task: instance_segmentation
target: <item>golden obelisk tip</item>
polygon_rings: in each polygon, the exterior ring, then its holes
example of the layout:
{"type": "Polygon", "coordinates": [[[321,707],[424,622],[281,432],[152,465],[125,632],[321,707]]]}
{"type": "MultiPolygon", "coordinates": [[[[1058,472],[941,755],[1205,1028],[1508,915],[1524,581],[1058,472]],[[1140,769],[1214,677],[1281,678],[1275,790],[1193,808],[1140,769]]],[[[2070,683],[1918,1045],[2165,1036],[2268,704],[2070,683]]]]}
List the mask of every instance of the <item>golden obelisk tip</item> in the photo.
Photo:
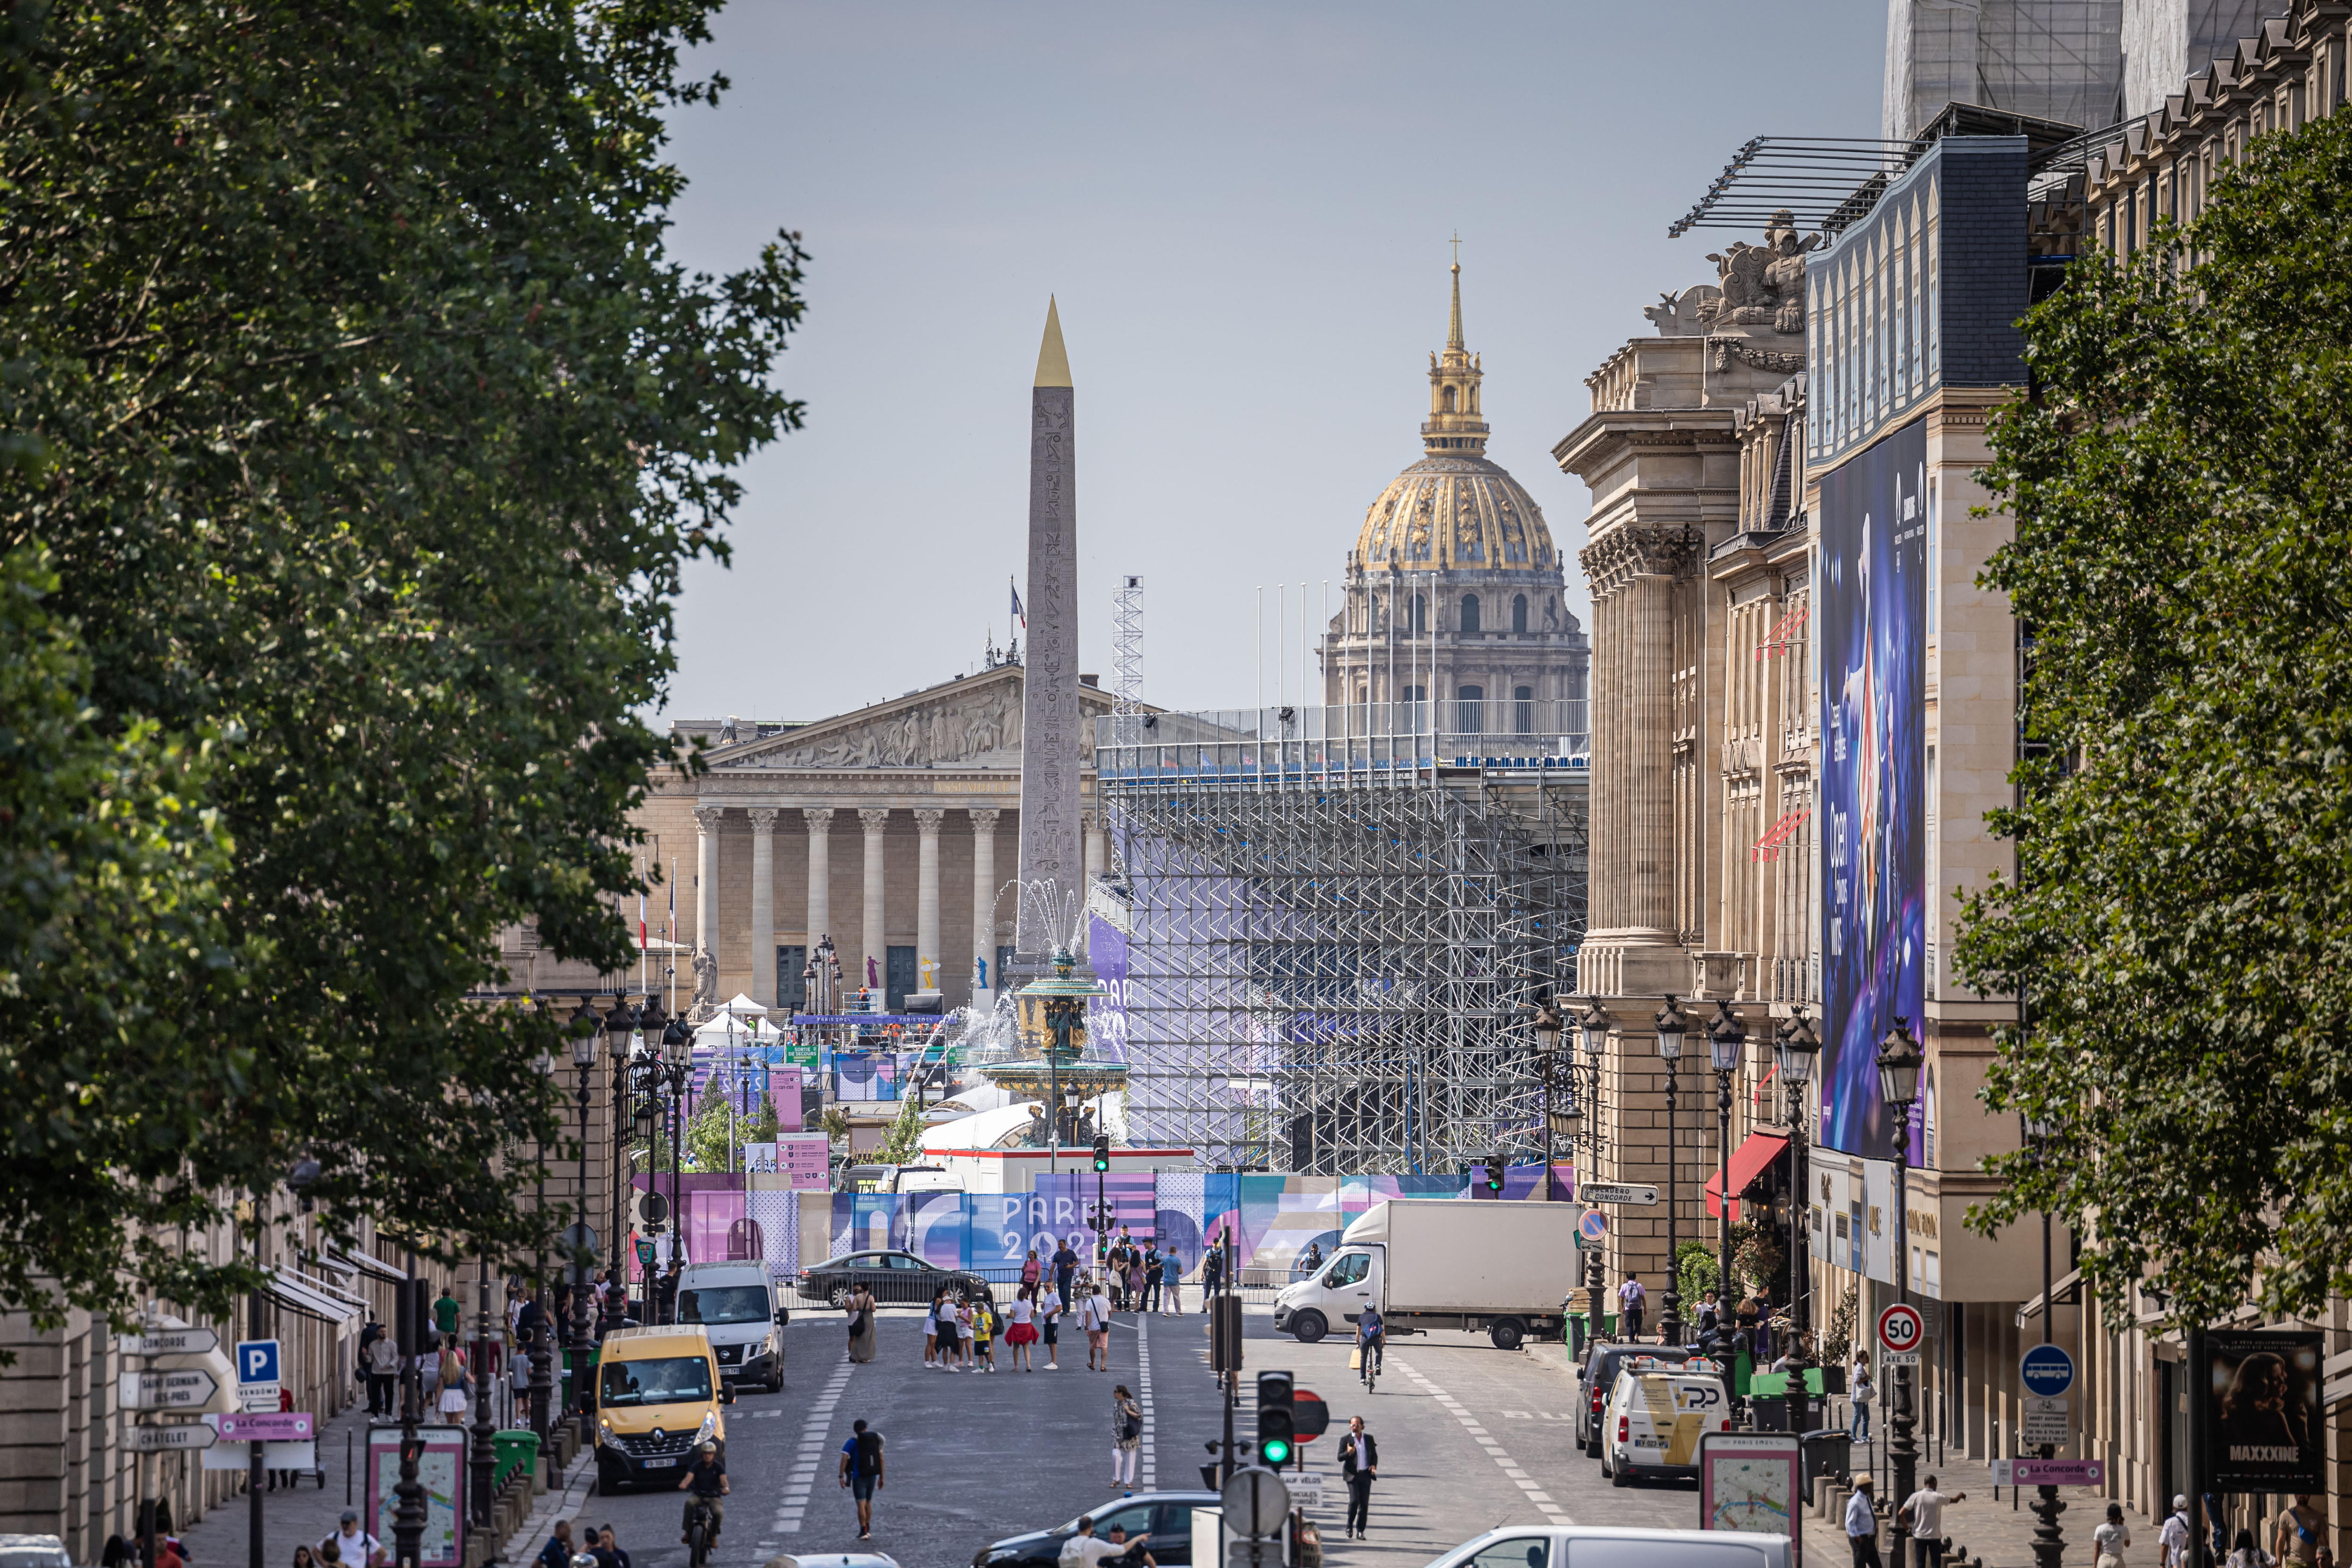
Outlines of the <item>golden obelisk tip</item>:
{"type": "Polygon", "coordinates": [[[1049,295],[1049,306],[1034,384],[1036,387],[1071,387],[1073,384],[1055,300],[1049,295]]]}

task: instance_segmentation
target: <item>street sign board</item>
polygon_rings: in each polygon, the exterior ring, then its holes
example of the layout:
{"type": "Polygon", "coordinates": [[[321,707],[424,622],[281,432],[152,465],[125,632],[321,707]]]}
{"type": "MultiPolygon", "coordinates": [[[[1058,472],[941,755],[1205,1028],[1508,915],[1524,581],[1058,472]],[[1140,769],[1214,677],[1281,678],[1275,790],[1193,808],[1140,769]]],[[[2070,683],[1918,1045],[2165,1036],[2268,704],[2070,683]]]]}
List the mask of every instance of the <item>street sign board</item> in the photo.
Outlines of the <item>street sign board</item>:
{"type": "Polygon", "coordinates": [[[115,1335],[115,1348],[125,1355],[148,1356],[169,1354],[199,1354],[216,1350],[219,1342],[218,1334],[211,1329],[192,1328],[176,1330],[155,1330],[115,1335]]]}
{"type": "Polygon", "coordinates": [[[235,1366],[240,1386],[267,1384],[274,1386],[280,1383],[280,1347],[278,1339],[240,1342],[236,1344],[235,1366]]]}
{"type": "Polygon", "coordinates": [[[1266,1536],[1280,1532],[1290,1510],[1289,1493],[1281,1478],[1271,1470],[1255,1466],[1236,1470],[1222,1488],[1221,1501],[1224,1518],[1234,1531],[1247,1536],[1266,1536]]]}
{"type": "Polygon", "coordinates": [[[2029,1447],[2064,1446],[2074,1436],[2070,1417],[2063,1412],[2035,1412],[2030,1410],[2022,1413],[2019,1431],[2019,1442],[2029,1447]]]}
{"type": "Polygon", "coordinates": [[[1604,1212],[1597,1208],[1588,1210],[1579,1220],[1579,1232],[1580,1238],[1589,1243],[1598,1244],[1605,1239],[1607,1228],[1607,1219],[1604,1212]]]}
{"type": "Polygon", "coordinates": [[[1998,1486],[2105,1486],[2105,1461],[2095,1459],[2045,1459],[2020,1458],[1993,1459],[1992,1464],[1993,1483],[1998,1486]]]}
{"type": "Polygon", "coordinates": [[[1876,1339],[1882,1350],[1894,1352],[1916,1352],[1924,1337],[1924,1320],[1917,1310],[1906,1303],[1895,1302],[1882,1310],[1876,1320],[1876,1339]]]}
{"type": "Polygon", "coordinates": [[[136,1410],[194,1409],[208,1404],[219,1387],[212,1373],[199,1369],[169,1372],[121,1373],[118,1382],[118,1400],[124,1407],[136,1410]]]}
{"type": "Polygon", "coordinates": [[[1326,1502],[1326,1475],[1318,1471],[1295,1471],[1286,1474],[1285,1482],[1290,1493],[1294,1506],[1310,1514],[1319,1512],[1326,1502]]]}
{"type": "Polygon", "coordinates": [[[1879,1359],[1884,1366],[1916,1366],[1920,1363],[1921,1354],[1917,1350],[1908,1351],[1882,1351],[1879,1359]]]}
{"type": "Polygon", "coordinates": [[[1588,1183],[1580,1187],[1576,1195],[1580,1201],[1589,1204],[1619,1204],[1641,1206],[1654,1206],[1659,1201],[1656,1186],[1643,1184],[1588,1183]]]}
{"type": "MultiPolygon", "coordinates": [[[[263,1468],[268,1470],[291,1470],[312,1473],[319,1469],[316,1441],[269,1442],[260,1445],[263,1468]]],[[[247,1473],[251,1468],[253,1445],[247,1443],[219,1445],[203,1452],[200,1465],[205,1469],[247,1473]]]]}
{"type": "Polygon", "coordinates": [[[191,1423],[168,1426],[134,1426],[130,1428],[130,1448],[135,1453],[148,1453],[198,1450],[211,1447],[217,1440],[217,1431],[206,1425],[191,1423]]]}
{"type": "Polygon", "coordinates": [[[599,1237],[595,1229],[583,1223],[575,1222],[562,1233],[561,1241],[563,1251],[572,1255],[593,1267],[598,1260],[599,1237]]]}
{"type": "Polygon", "coordinates": [[[2020,1359],[2020,1378],[2027,1394],[2047,1397],[2063,1395],[2072,1388],[2075,1376],[2075,1367],[2071,1354],[2054,1342],[2030,1347],[2020,1359]]]}
{"type": "Polygon", "coordinates": [[[310,1412],[272,1412],[261,1413],[225,1414],[218,1417],[218,1429],[223,1439],[230,1441],[309,1441],[316,1436],[315,1417],[310,1412]]]}

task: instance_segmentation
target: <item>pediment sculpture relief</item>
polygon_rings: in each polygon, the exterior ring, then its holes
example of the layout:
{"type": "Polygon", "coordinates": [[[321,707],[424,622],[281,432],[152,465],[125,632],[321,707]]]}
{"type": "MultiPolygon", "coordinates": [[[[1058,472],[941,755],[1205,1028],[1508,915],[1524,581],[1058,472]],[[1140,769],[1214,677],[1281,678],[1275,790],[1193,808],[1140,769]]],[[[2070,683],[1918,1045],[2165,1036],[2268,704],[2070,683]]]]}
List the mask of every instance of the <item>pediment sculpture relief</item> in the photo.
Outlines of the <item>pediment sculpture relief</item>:
{"type": "MultiPolygon", "coordinates": [[[[828,730],[824,735],[744,759],[744,766],[781,768],[845,768],[898,767],[965,763],[1018,755],[1023,731],[1023,692],[1018,683],[1000,682],[982,691],[941,694],[858,726],[828,730]]],[[[1082,760],[1092,760],[1092,717],[1082,714],[1078,751],[1082,760]]]]}

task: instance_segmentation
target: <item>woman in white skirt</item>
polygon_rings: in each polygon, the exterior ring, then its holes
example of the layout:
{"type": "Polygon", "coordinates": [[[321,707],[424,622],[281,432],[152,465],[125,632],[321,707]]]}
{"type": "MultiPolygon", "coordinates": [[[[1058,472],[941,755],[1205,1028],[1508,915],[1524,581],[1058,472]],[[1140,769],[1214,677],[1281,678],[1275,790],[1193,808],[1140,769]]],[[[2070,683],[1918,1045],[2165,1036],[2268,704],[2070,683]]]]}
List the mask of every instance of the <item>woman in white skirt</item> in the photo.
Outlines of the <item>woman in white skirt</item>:
{"type": "Polygon", "coordinates": [[[463,1425],[468,1404],[467,1360],[463,1352],[453,1338],[444,1343],[438,1361],[439,1383],[438,1408],[447,1425],[463,1425]]]}

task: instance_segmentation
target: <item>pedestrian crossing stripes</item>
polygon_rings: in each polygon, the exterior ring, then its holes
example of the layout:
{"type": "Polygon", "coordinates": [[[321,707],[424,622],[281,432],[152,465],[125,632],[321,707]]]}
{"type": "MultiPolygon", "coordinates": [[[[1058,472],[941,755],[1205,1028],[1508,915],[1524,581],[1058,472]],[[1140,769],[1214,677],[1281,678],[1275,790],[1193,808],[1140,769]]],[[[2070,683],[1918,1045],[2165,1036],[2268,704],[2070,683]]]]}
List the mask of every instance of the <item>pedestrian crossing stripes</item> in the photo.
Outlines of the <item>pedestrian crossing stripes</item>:
{"type": "Polygon", "coordinates": [[[1140,1489],[1150,1491],[1158,1489],[1156,1461],[1156,1419],[1153,1392],[1149,1316],[1139,1314],[1137,1321],[1137,1394],[1143,1413],[1139,1456],[1140,1489]]]}
{"type": "MultiPolygon", "coordinates": [[[[797,1534],[802,1531],[810,1500],[827,1451],[830,1424],[851,1373],[852,1364],[845,1362],[837,1368],[810,1406],[801,1442],[791,1464],[771,1533],[776,1536],[797,1534]]],[[[761,1542],[762,1552],[773,1542],[761,1542]]]]}
{"type": "Polygon", "coordinates": [[[1475,1415],[1405,1360],[1391,1355],[1385,1364],[1391,1369],[1402,1373],[1462,1424],[1467,1436],[1479,1445],[1534,1506],[1542,1510],[1549,1523],[1571,1524],[1575,1522],[1486,1430],[1475,1415]]]}

